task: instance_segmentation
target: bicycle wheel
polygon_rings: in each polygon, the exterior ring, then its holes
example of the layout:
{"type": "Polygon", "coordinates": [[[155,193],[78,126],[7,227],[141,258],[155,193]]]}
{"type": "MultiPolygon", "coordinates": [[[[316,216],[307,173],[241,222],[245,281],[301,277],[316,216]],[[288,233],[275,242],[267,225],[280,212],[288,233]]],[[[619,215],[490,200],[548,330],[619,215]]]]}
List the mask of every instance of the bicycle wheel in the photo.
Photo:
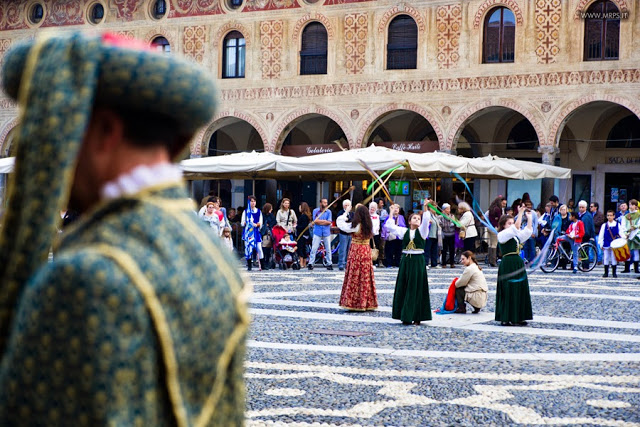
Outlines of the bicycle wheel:
{"type": "Polygon", "coordinates": [[[543,272],[548,273],[555,271],[558,267],[560,259],[560,255],[557,249],[552,247],[549,251],[545,260],[541,263],[540,267],[543,272]]]}
{"type": "Polygon", "coordinates": [[[578,267],[581,271],[586,272],[590,271],[594,269],[597,263],[597,249],[593,243],[588,242],[581,244],[578,250],[578,267]]]}

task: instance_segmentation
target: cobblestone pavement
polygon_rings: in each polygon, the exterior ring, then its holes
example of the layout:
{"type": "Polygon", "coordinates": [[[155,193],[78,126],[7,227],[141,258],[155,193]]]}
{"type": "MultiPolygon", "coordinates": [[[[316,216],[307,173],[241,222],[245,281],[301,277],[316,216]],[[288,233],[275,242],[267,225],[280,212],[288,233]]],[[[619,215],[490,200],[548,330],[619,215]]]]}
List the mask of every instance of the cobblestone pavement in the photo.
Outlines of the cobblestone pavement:
{"type": "MultiPolygon", "coordinates": [[[[251,301],[252,323],[246,366],[247,396],[247,426],[278,425],[299,426],[316,425],[385,425],[402,426],[425,425],[577,425],[640,426],[640,283],[633,274],[603,279],[601,266],[590,273],[572,274],[568,270],[546,275],[538,271],[529,277],[535,319],[525,327],[501,327],[494,320],[496,268],[484,268],[490,290],[488,306],[478,314],[433,315],[434,320],[418,326],[404,326],[389,317],[397,269],[376,269],[375,274],[380,308],[377,312],[349,313],[337,306],[344,273],[317,268],[313,271],[252,271],[249,276],[255,287],[251,301]]],[[[432,310],[440,308],[450,282],[462,269],[429,269],[429,279],[432,310]]]]}

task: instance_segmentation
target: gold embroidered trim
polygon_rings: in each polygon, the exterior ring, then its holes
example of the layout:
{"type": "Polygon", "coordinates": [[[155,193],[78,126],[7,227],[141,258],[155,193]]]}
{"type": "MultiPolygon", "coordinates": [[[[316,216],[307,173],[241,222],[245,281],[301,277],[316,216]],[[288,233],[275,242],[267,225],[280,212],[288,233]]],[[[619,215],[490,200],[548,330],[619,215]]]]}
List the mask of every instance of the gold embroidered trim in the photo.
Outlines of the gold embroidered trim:
{"type": "Polygon", "coordinates": [[[164,311],[152,285],[144,275],[132,257],[124,251],[105,244],[97,244],[89,249],[116,262],[130,278],[135,286],[142,296],[157,333],[166,371],[166,384],[177,425],[181,427],[189,426],[187,415],[178,380],[178,367],[171,332],[164,311]]]}
{"type": "MultiPolygon", "coordinates": [[[[220,264],[219,268],[223,278],[227,280],[236,298],[235,305],[239,318],[239,322],[227,340],[223,352],[219,357],[216,369],[216,377],[210,394],[204,404],[200,414],[197,418],[195,426],[206,426],[215,413],[215,409],[222,393],[229,366],[234,353],[248,330],[250,320],[246,308],[246,304],[252,292],[250,285],[238,281],[237,276],[229,264],[220,264]]],[[[160,203],[160,199],[149,198],[144,201],[167,211],[197,240],[205,252],[212,254],[212,258],[219,259],[223,258],[220,248],[211,242],[208,236],[204,233],[190,220],[184,216],[184,211],[179,212],[168,210],[160,203]]]]}
{"type": "Polygon", "coordinates": [[[414,240],[410,240],[410,241],[407,246],[404,250],[419,250],[416,246],[414,242],[414,240]]]}

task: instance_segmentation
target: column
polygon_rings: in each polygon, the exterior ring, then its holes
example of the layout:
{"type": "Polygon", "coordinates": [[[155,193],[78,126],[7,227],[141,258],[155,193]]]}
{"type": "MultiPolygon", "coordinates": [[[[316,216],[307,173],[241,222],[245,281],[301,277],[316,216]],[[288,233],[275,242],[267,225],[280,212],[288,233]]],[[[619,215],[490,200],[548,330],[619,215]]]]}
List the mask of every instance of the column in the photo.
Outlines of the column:
{"type": "MultiPolygon", "coordinates": [[[[554,146],[540,146],[537,151],[542,154],[542,163],[546,165],[555,165],[555,160],[556,154],[560,151],[554,146]]],[[[542,178],[541,199],[541,203],[546,203],[553,194],[554,190],[554,179],[550,178],[542,178]]]]}

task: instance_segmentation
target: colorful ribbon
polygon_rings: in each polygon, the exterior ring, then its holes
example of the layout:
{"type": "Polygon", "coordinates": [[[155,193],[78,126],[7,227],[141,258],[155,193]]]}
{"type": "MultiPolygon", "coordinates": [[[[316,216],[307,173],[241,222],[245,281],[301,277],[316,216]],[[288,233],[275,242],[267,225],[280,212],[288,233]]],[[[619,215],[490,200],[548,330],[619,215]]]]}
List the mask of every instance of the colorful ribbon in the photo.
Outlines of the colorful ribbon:
{"type": "Polygon", "coordinates": [[[473,215],[477,218],[479,222],[483,225],[490,231],[497,235],[499,233],[495,228],[490,222],[480,207],[477,201],[474,197],[471,190],[466,182],[464,178],[457,173],[453,171],[449,172],[455,176],[458,180],[462,182],[468,191],[470,196],[471,196],[473,207],[471,211],[473,215]],[[482,218],[476,211],[476,210],[482,213],[482,218]]]}
{"type": "Polygon", "coordinates": [[[440,210],[438,207],[428,203],[428,207],[432,208],[437,214],[446,218],[459,228],[463,228],[462,224],[457,221],[454,217],[448,215],[440,210]]]}
{"type": "Polygon", "coordinates": [[[392,173],[396,170],[404,166],[404,163],[402,163],[389,169],[380,174],[378,179],[370,184],[367,189],[367,192],[371,192],[372,189],[376,183],[377,182],[381,182],[380,180],[386,176],[387,175],[392,173]]]}

